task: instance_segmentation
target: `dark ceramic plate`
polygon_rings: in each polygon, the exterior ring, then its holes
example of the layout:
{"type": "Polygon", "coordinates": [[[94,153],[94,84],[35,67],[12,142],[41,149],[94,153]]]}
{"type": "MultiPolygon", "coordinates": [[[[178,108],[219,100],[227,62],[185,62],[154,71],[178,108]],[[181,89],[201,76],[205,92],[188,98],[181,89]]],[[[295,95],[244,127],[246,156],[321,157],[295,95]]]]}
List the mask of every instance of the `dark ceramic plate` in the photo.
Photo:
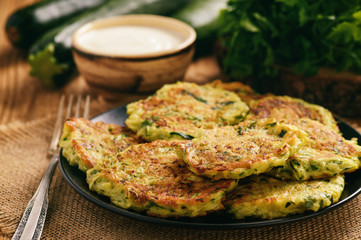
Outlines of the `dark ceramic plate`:
{"type": "MultiPolygon", "coordinates": [[[[361,190],[361,174],[360,170],[346,175],[346,185],[339,201],[338,202],[315,213],[312,212],[279,219],[269,220],[233,220],[229,215],[215,214],[211,214],[204,217],[190,218],[164,219],[148,216],[148,215],[130,210],[120,208],[112,204],[107,198],[89,190],[86,181],[86,175],[75,167],[70,166],[66,160],[61,155],[60,162],[60,167],[64,177],[73,188],[81,195],[92,202],[100,206],[124,216],[144,221],[166,225],[180,226],[184,227],[205,228],[213,229],[218,228],[249,228],[254,227],[267,226],[292,222],[306,219],[320,215],[330,211],[344,204],[359,194],[361,190]]],[[[127,117],[126,108],[123,106],[104,113],[92,119],[94,121],[103,121],[107,123],[113,123],[119,125],[123,125],[127,117]]],[[[339,126],[341,131],[346,139],[354,137],[358,138],[360,145],[361,136],[357,131],[347,124],[345,122],[339,121],[339,126]]]]}

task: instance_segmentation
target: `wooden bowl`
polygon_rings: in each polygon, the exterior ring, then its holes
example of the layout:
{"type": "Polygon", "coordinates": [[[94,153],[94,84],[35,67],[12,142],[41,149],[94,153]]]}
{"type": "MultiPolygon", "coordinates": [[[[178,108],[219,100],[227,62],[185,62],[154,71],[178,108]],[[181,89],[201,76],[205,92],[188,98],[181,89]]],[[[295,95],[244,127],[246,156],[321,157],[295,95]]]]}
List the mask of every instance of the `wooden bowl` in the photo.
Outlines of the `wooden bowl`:
{"type": "MultiPolygon", "coordinates": [[[[73,35],[72,41],[73,47],[73,56],[79,72],[85,79],[91,90],[96,93],[102,95],[106,98],[115,98],[121,93],[137,92],[142,93],[152,92],[167,83],[173,83],[182,79],[185,72],[192,60],[194,53],[194,45],[196,38],[196,33],[194,29],[185,23],[175,19],[167,17],[155,15],[137,15],[126,15],[102,19],[87,24],[78,29],[73,35]],[[112,50],[107,42],[113,39],[102,35],[99,31],[113,29],[117,27],[133,27],[150,28],[165,32],[172,35],[178,39],[171,47],[151,51],[147,51],[149,48],[142,46],[142,42],[136,42],[137,39],[130,41],[127,34],[120,37],[119,35],[113,36],[120,41],[119,45],[114,45],[117,49],[112,50]],[[103,42],[90,48],[85,44],[87,43],[84,39],[89,33],[94,34],[103,42]],[[129,52],[128,49],[132,49],[137,44],[142,50],[133,50],[129,52]],[[124,44],[130,44],[129,47],[124,44]]],[[[150,39],[152,35],[145,34],[139,41],[150,39]]],[[[136,38],[140,36],[138,31],[136,38]]]]}

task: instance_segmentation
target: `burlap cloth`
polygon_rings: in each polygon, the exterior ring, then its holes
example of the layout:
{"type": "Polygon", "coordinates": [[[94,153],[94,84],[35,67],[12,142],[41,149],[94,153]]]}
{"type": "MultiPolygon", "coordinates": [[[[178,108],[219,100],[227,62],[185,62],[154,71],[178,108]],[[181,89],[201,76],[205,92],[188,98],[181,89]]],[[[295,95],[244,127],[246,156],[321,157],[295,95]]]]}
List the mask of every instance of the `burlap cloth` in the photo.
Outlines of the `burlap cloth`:
{"type": "MultiPolygon", "coordinates": [[[[49,195],[50,202],[45,226],[42,237],[44,239],[361,239],[361,224],[359,220],[361,215],[361,195],[335,210],[325,214],[308,220],[276,226],[247,229],[223,229],[219,230],[182,228],[158,225],[124,217],[91,203],[76,192],[72,188],[64,179],[58,166],[53,179],[49,195]]],[[[0,229],[3,239],[10,239],[16,229],[27,203],[34,193],[47,166],[49,159],[45,157],[56,113],[52,113],[30,121],[17,121],[7,124],[0,125],[0,229]]]]}

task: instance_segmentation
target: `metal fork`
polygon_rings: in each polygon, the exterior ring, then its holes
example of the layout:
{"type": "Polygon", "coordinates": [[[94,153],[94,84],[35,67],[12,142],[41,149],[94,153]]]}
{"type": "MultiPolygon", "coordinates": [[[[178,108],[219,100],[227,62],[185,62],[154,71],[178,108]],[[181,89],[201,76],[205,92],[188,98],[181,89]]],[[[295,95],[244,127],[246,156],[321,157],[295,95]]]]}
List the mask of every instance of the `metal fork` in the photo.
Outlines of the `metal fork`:
{"type": "MultiPolygon", "coordinates": [[[[60,150],[58,144],[61,133],[64,120],[64,114],[65,96],[63,95],[60,100],[57,118],[51,141],[48,150],[48,154],[51,159],[48,167],[39,185],[37,190],[29,202],[24,213],[16,231],[12,238],[13,240],[40,239],[45,221],[48,205],[48,193],[53,174],[59,161],[59,154],[60,150]]],[[[86,95],[85,101],[83,101],[81,96],[78,96],[73,117],[79,117],[80,115],[82,103],[85,102],[82,118],[88,118],[90,103],[90,96],[86,95]]],[[[66,113],[65,119],[69,118],[72,114],[74,98],[72,94],[69,98],[66,113]]]]}

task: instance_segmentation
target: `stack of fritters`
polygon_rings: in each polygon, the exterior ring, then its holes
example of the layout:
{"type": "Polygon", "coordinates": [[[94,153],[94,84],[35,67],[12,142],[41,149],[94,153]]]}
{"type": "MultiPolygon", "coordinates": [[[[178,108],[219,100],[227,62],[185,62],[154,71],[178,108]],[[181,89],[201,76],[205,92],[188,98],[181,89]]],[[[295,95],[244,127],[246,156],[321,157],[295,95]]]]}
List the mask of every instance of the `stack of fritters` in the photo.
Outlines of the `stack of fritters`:
{"type": "Polygon", "coordinates": [[[343,138],[331,113],[322,107],[286,96],[259,95],[247,86],[237,83],[228,84],[217,81],[203,86],[182,82],[166,85],[146,99],[131,103],[127,107],[128,118],[126,122],[127,127],[118,127],[111,124],[95,123],[82,119],[71,119],[66,122],[60,145],[63,149],[63,154],[70,163],[87,172],[87,180],[90,189],[109,197],[114,204],[123,208],[129,208],[159,217],[195,217],[222,210],[239,219],[250,217],[269,219],[301,213],[310,210],[315,212],[339,200],[344,186],[344,173],[355,171],[360,167],[361,147],[357,145],[356,139],[348,140],[343,138]]]}

